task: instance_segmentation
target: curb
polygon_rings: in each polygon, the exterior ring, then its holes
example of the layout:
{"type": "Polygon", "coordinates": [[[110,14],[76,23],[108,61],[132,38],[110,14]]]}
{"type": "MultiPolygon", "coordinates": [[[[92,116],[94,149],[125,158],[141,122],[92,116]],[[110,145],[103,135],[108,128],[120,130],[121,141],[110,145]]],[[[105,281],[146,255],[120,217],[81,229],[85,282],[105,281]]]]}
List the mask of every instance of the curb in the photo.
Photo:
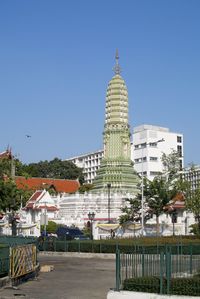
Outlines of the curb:
{"type": "Polygon", "coordinates": [[[96,253],[88,253],[70,252],[61,252],[45,251],[40,251],[39,253],[38,251],[38,256],[60,256],[65,257],[88,258],[94,258],[111,259],[115,259],[115,254],[110,253],[112,254],[96,253]]]}
{"type": "MultiPolygon", "coordinates": [[[[38,276],[40,268],[40,264],[38,263],[36,266],[35,271],[28,273],[18,278],[14,279],[13,279],[8,276],[7,276],[0,278],[0,289],[6,288],[19,285],[20,284],[30,279],[32,279],[38,276]]],[[[1,295],[0,298],[1,299],[2,299],[1,295]]]]}

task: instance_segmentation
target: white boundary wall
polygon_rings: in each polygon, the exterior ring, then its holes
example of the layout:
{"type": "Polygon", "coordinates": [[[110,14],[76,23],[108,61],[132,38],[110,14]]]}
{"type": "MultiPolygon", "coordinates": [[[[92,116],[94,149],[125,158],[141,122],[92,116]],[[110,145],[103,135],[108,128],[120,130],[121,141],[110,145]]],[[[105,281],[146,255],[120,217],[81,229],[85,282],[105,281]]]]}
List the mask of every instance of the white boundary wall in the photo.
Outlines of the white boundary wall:
{"type": "Polygon", "coordinates": [[[187,296],[169,295],[161,295],[153,293],[144,293],[138,292],[122,291],[118,292],[110,290],[107,295],[107,299],[195,299],[200,298],[199,296],[187,296]]]}

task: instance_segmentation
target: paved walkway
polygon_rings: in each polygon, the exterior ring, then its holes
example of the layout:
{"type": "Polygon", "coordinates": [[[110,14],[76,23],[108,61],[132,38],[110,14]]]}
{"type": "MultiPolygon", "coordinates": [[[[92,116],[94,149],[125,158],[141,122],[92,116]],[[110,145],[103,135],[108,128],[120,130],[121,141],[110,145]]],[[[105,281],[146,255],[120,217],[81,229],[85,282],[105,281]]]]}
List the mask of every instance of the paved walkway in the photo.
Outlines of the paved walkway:
{"type": "Polygon", "coordinates": [[[0,289],[0,299],[16,298],[37,299],[105,299],[110,288],[114,288],[115,282],[115,261],[114,259],[95,257],[88,258],[80,257],[54,256],[40,256],[39,261],[41,265],[53,265],[55,270],[45,273],[40,272],[39,277],[35,280],[29,281],[18,286],[18,289],[0,289]]]}

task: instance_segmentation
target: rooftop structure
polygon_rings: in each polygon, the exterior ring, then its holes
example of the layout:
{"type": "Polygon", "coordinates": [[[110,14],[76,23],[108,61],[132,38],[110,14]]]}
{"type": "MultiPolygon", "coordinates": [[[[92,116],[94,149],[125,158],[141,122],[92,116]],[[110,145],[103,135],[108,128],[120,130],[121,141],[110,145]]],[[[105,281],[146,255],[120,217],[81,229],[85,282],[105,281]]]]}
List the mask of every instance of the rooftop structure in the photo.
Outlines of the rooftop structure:
{"type": "Polygon", "coordinates": [[[0,153],[0,159],[7,159],[11,160],[12,158],[12,154],[10,149],[7,149],[7,150],[0,153]]]}

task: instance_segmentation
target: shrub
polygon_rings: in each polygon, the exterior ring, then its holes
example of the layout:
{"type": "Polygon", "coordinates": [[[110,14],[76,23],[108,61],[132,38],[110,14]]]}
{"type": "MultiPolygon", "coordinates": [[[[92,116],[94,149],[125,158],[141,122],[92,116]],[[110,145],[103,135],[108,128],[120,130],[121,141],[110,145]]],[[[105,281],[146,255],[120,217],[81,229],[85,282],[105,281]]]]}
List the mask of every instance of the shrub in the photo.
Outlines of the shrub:
{"type": "Polygon", "coordinates": [[[144,292],[153,293],[159,293],[160,291],[160,279],[157,277],[135,277],[137,278],[126,279],[124,282],[123,286],[123,290],[134,291],[144,292]]]}
{"type": "Polygon", "coordinates": [[[190,228],[190,233],[191,233],[199,237],[200,237],[200,233],[198,224],[197,223],[190,225],[191,230],[190,228]]]}
{"type": "MultiPolygon", "coordinates": [[[[192,277],[188,278],[172,278],[170,281],[170,294],[176,295],[199,296],[200,296],[200,277],[192,277]]],[[[155,293],[160,293],[160,278],[158,277],[137,277],[135,278],[125,279],[123,286],[123,290],[134,291],[142,292],[155,293]]],[[[163,278],[163,294],[167,294],[167,280],[163,278]]]]}

